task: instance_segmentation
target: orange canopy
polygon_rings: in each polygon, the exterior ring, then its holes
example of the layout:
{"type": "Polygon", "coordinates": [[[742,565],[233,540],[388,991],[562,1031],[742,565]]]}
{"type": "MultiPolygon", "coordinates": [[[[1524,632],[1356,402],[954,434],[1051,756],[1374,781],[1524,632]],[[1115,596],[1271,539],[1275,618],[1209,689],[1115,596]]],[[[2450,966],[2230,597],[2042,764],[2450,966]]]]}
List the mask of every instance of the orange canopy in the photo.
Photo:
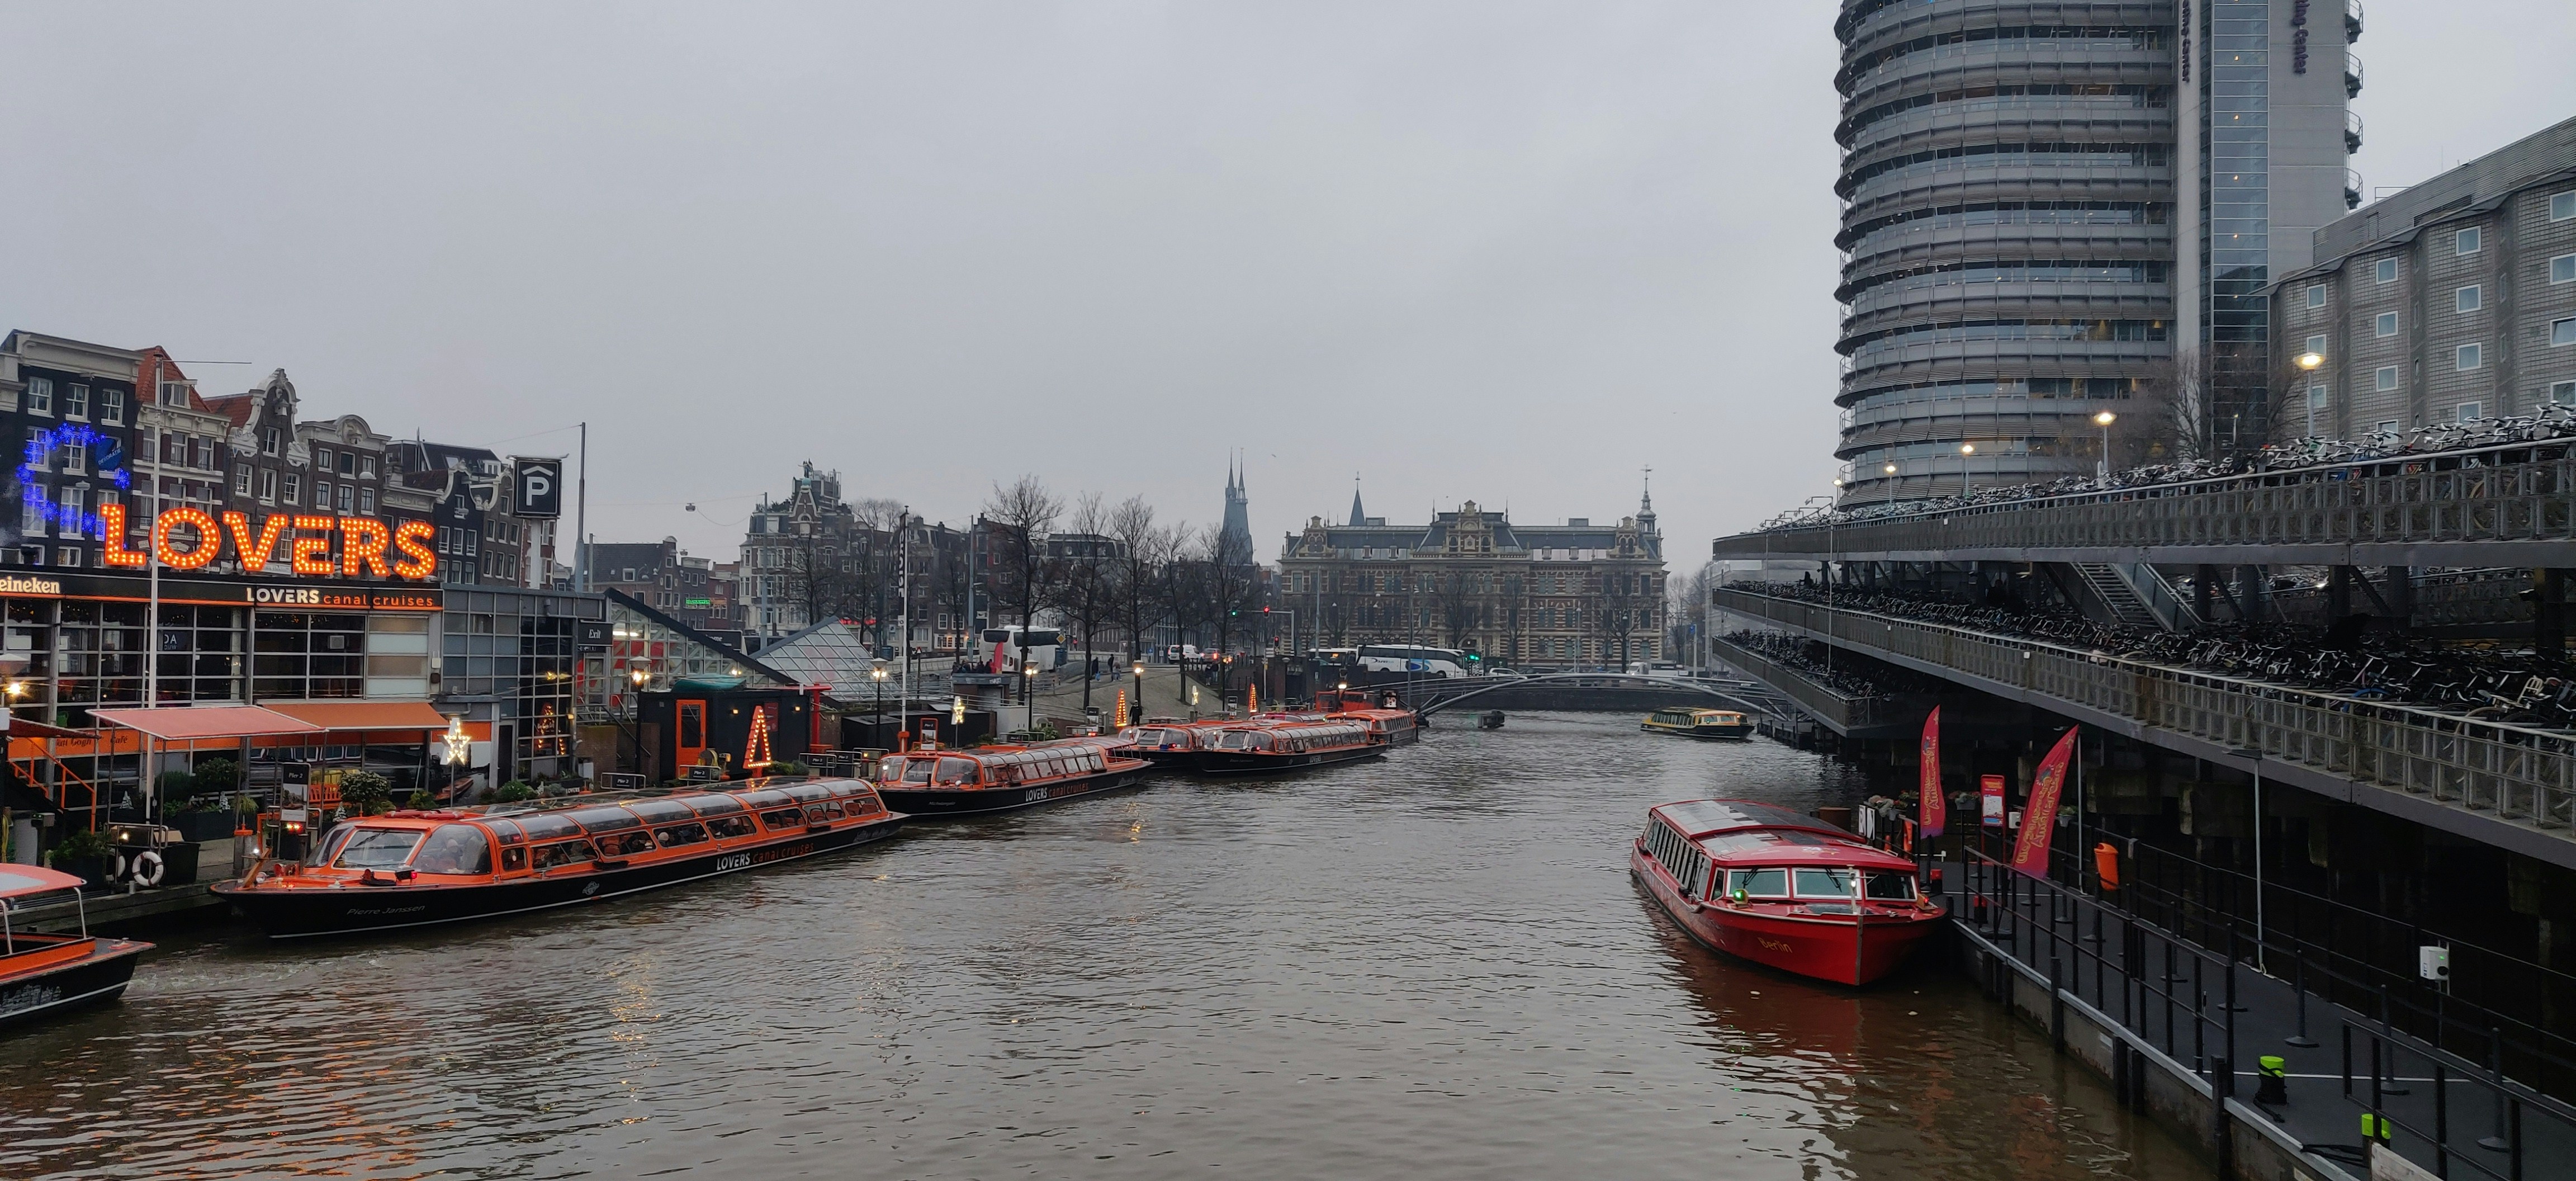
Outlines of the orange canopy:
{"type": "Polygon", "coordinates": [[[321,700],[268,703],[263,708],[329,731],[384,730],[443,730],[449,725],[449,719],[426,701],[321,700]]]}
{"type": "Polygon", "coordinates": [[[94,709],[91,716],[102,724],[134,729],[163,741],[217,738],[236,738],[271,735],[320,733],[326,728],[258,706],[240,705],[94,709]]]}

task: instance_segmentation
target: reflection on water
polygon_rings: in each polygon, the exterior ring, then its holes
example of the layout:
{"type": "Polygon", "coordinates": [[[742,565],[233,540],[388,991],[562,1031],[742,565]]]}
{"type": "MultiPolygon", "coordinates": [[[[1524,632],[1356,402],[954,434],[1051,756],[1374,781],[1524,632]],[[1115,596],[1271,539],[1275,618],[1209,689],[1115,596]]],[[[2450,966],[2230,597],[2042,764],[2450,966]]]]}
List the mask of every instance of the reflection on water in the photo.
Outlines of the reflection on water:
{"type": "Polygon", "coordinates": [[[935,825],[840,859],[592,909],[380,942],[272,946],[235,927],[167,937],[123,1004],[0,1041],[0,1177],[1138,1176],[1556,1177],[2186,1177],[2200,1168],[1949,974],[1922,962],[1864,993],[1812,985],[1717,957],[1664,921],[1625,876],[1623,849],[1651,802],[1726,793],[1808,807],[1858,788],[1827,761],[1765,743],[1716,745],[1638,734],[1631,718],[1522,714],[1499,733],[1448,729],[1393,758],[1270,783],[1159,782],[1141,791],[988,821],[935,825]]]}

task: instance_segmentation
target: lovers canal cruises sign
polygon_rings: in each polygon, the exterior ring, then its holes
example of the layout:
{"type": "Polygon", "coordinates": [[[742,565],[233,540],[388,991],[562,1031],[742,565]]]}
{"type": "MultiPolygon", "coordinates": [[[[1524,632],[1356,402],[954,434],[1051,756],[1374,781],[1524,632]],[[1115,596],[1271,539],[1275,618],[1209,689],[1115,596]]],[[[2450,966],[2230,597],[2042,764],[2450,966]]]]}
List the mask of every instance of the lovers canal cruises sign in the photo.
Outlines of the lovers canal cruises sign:
{"type": "MultiPolygon", "coordinates": [[[[162,602],[250,606],[285,610],[356,611],[361,610],[425,612],[442,610],[441,591],[436,587],[416,587],[318,580],[290,581],[257,577],[200,576],[191,578],[163,577],[158,592],[162,602]]],[[[34,597],[145,601],[150,592],[145,578],[136,575],[50,574],[0,574],[0,597],[34,597]]]]}
{"type": "Polygon", "coordinates": [[[243,511],[224,511],[219,522],[213,513],[190,504],[165,508],[154,523],[149,554],[125,548],[126,510],[122,504],[99,505],[103,563],[115,569],[143,570],[151,559],[170,571],[196,571],[228,555],[248,570],[261,570],[282,556],[294,577],[388,578],[430,582],[437,578],[437,558],[430,546],[436,528],[426,521],[408,520],[391,525],[372,517],[319,514],[267,514],[255,529],[243,511]]]}

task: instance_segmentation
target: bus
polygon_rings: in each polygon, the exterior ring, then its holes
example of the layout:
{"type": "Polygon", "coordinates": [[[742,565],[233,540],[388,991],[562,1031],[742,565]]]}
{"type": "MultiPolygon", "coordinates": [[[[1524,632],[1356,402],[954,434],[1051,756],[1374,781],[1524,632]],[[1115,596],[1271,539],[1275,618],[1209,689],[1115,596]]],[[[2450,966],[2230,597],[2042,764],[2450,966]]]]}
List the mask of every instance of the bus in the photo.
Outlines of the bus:
{"type": "Polygon", "coordinates": [[[1454,678],[1468,676],[1472,663],[1464,653],[1456,650],[1406,645],[1364,645],[1357,650],[1357,665],[1363,672],[1405,674],[1417,677],[1454,678]]]}
{"type": "MultiPolygon", "coordinates": [[[[1019,624],[987,628],[981,634],[984,650],[982,654],[989,661],[992,671],[1013,674],[1021,670],[1023,629],[1019,624]]],[[[1026,628],[1026,658],[1029,665],[1041,671],[1051,671],[1063,665],[1065,654],[1061,630],[1052,628],[1026,628]]]]}

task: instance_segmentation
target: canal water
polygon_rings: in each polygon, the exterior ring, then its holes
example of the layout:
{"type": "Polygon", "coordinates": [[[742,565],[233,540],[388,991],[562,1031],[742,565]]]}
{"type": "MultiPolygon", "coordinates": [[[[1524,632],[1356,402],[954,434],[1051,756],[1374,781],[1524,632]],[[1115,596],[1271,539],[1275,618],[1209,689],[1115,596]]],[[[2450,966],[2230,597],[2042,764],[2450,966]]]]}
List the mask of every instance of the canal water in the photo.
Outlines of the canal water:
{"type": "Polygon", "coordinates": [[[1081,1177],[2165,1178],[2206,1171],[1949,972],[1921,963],[1857,995],[1727,961],[1687,941],[1627,879],[1623,852],[1649,803],[1723,793],[1805,807],[1855,799],[1860,785],[1828,760],[1768,743],[1712,744],[1641,735],[1625,716],[1518,715],[1499,733],[1445,728],[1387,760],[1271,782],[1158,781],[1142,790],[986,821],[932,824],[854,855],[580,911],[379,941],[272,947],[238,924],[167,934],[122,1004],[0,1040],[0,1175],[11,1178],[452,1177],[964,1178],[1081,1177]]]}

